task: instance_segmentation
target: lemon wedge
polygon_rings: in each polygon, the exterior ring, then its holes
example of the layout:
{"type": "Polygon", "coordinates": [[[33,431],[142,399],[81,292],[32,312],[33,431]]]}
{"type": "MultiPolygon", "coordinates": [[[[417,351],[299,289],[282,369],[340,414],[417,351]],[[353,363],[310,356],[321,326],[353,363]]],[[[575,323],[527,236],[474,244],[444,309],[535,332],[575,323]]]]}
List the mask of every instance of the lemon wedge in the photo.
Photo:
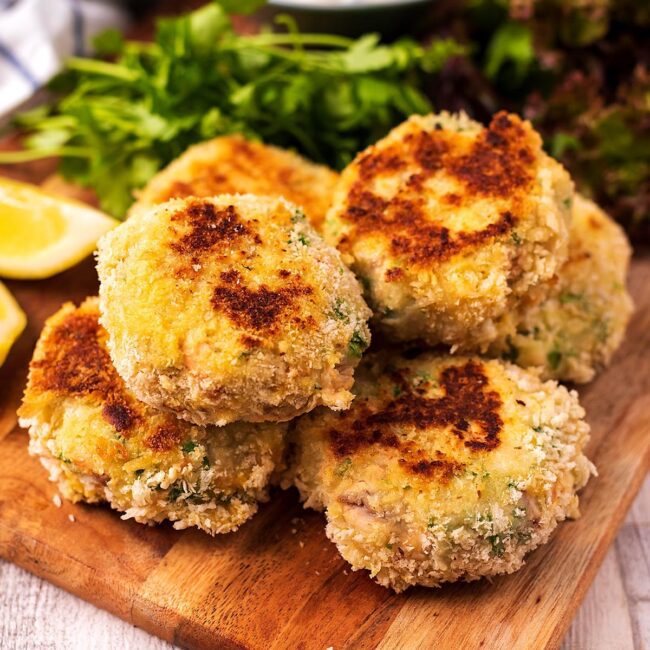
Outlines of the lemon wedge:
{"type": "Polygon", "coordinates": [[[11,294],[4,285],[0,282],[0,367],[6,358],[11,347],[26,325],[26,316],[17,303],[11,294]]]}
{"type": "Polygon", "coordinates": [[[93,251],[99,237],[115,226],[118,222],[99,211],[79,202],[50,195],[32,185],[0,177],[0,276],[21,279],[36,279],[49,277],[78,263],[93,251]]]}

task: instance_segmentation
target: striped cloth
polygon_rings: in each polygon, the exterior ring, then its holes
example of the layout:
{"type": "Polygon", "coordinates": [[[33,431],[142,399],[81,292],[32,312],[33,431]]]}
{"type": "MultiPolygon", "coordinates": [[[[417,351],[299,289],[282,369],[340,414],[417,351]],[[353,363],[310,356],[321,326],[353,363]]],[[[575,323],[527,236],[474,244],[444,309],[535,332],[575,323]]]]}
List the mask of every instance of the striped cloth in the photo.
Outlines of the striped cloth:
{"type": "Polygon", "coordinates": [[[59,71],[65,58],[72,55],[81,56],[89,54],[92,37],[104,29],[111,27],[123,28],[126,23],[126,14],[113,3],[100,0],[0,0],[0,119],[22,104],[40,87],[59,71]]]}

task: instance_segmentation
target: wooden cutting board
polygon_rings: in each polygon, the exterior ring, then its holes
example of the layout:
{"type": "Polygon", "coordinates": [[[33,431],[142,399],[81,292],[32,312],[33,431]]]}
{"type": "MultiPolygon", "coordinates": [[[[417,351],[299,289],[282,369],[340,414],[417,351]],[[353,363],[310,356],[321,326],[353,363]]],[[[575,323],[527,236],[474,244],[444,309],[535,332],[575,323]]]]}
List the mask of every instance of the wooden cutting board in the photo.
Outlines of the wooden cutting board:
{"type": "Polygon", "coordinates": [[[324,534],[324,516],[302,510],[295,492],[276,492],[259,514],[234,534],[213,538],[196,531],[179,532],[166,525],[153,528],[122,520],[107,507],[64,504],[58,508],[52,500],[56,492],[39,463],[27,455],[27,434],[17,427],[15,413],[24,386],[28,362],[43,321],[67,299],[78,302],[98,289],[92,259],[47,281],[7,283],[29,316],[29,325],[0,372],[0,556],[173,643],[196,648],[304,649],[379,648],[532,648],[557,647],[647,471],[650,456],[650,256],[634,259],[630,283],[637,308],[625,343],[608,371],[580,392],[593,432],[588,452],[601,473],[581,494],[582,519],[562,524],[550,543],[531,554],[525,567],[516,574],[478,583],[447,586],[437,590],[413,589],[399,596],[372,583],[364,572],[352,573],[324,534]]]}

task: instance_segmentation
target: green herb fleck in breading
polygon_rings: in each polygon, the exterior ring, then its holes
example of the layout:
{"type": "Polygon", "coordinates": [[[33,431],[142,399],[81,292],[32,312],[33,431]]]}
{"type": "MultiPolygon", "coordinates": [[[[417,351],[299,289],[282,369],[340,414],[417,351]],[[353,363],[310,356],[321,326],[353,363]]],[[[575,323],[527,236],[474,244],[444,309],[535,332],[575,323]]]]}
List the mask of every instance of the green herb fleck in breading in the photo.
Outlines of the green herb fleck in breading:
{"type": "Polygon", "coordinates": [[[348,347],[349,354],[354,357],[360,357],[365,349],[367,348],[368,344],[359,331],[355,331],[350,341],[348,347]]]}

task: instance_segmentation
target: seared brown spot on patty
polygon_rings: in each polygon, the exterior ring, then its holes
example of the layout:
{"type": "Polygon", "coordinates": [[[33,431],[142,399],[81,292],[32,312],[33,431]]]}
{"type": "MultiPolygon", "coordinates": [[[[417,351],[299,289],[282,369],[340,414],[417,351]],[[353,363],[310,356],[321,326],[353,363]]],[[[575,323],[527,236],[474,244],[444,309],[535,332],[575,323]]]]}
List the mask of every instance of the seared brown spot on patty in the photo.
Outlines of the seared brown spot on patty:
{"type": "Polygon", "coordinates": [[[387,270],[385,274],[385,278],[387,282],[396,281],[400,279],[404,276],[404,272],[402,268],[398,267],[394,267],[387,270]]]}
{"type": "Polygon", "coordinates": [[[103,407],[102,412],[103,417],[120,433],[124,433],[132,428],[139,418],[137,413],[125,403],[117,403],[109,402],[103,407]]]}
{"type": "Polygon", "coordinates": [[[476,231],[451,233],[448,228],[421,220],[421,204],[407,201],[399,202],[395,201],[394,208],[399,225],[390,241],[393,252],[408,259],[411,264],[426,263],[433,260],[442,261],[468,248],[505,234],[511,230],[516,221],[514,215],[507,211],[501,214],[498,220],[490,224],[482,230],[476,231]]]}
{"type": "Polygon", "coordinates": [[[260,347],[263,342],[258,338],[247,335],[242,335],[239,339],[240,343],[247,349],[254,349],[260,347]]]}
{"type": "Polygon", "coordinates": [[[210,170],[200,170],[191,180],[185,181],[175,181],[164,191],[156,198],[159,203],[173,198],[202,197],[209,197],[220,194],[236,193],[236,190],[224,175],[210,170]]]}
{"type": "Polygon", "coordinates": [[[238,271],[234,269],[229,269],[231,270],[225,271],[220,273],[220,279],[224,282],[229,284],[239,282],[241,279],[241,275],[238,271]]]}
{"type": "Polygon", "coordinates": [[[462,202],[462,196],[456,193],[450,193],[443,196],[442,200],[449,205],[460,206],[462,202]]]}
{"type": "Polygon", "coordinates": [[[152,432],[147,435],[143,441],[145,446],[157,452],[169,451],[180,444],[182,437],[182,432],[176,423],[172,422],[168,422],[163,425],[159,426],[152,432]]]}
{"type": "Polygon", "coordinates": [[[233,323],[240,327],[257,331],[263,330],[274,331],[279,321],[301,310],[295,303],[295,298],[312,294],[314,290],[297,280],[274,290],[265,285],[260,285],[256,290],[241,284],[231,286],[218,286],[214,289],[211,302],[214,309],[225,312],[233,323]]]}
{"type": "Polygon", "coordinates": [[[394,172],[400,170],[405,166],[405,162],[400,157],[397,153],[385,155],[375,155],[373,149],[369,153],[362,155],[359,161],[359,172],[361,177],[367,180],[371,179],[380,174],[388,172],[394,172]]]}
{"type": "Polygon", "coordinates": [[[256,244],[262,243],[259,235],[250,228],[248,224],[242,222],[234,206],[228,206],[224,208],[217,208],[212,202],[197,199],[191,202],[185,207],[174,214],[171,218],[172,223],[178,223],[189,227],[189,231],[178,240],[171,243],[171,248],[179,253],[193,256],[193,262],[198,261],[197,255],[210,250],[219,245],[235,242],[246,236],[250,237],[256,244]]]}
{"type": "Polygon", "coordinates": [[[33,383],[39,389],[81,395],[95,393],[105,396],[118,387],[121,381],[112,367],[108,353],[99,343],[100,327],[97,316],[81,313],[71,313],[49,333],[44,359],[32,360],[31,366],[33,383]]]}
{"type": "Polygon", "coordinates": [[[245,161],[247,164],[252,163],[257,161],[261,152],[259,144],[250,142],[243,138],[237,137],[230,140],[229,143],[232,157],[238,161],[245,161]]]}
{"type": "Polygon", "coordinates": [[[426,433],[434,443],[437,437],[449,435],[444,431],[451,428],[451,433],[461,441],[464,446],[474,451],[492,451],[500,445],[499,435],[504,425],[499,413],[502,403],[499,393],[489,388],[489,381],[480,362],[471,360],[460,366],[451,366],[444,369],[440,376],[440,386],[444,395],[433,398],[412,391],[411,382],[397,381],[400,391],[397,397],[387,401],[377,409],[367,401],[341,417],[340,426],[329,431],[330,445],[335,456],[339,458],[348,457],[373,446],[396,449],[400,456],[400,464],[408,471],[416,475],[447,480],[463,468],[462,464],[448,458],[440,451],[429,454],[401,434],[399,427],[413,427],[426,433]]]}
{"type": "Polygon", "coordinates": [[[535,157],[531,149],[529,134],[519,119],[504,112],[500,112],[494,116],[488,128],[481,133],[468,153],[457,157],[453,155],[446,165],[450,173],[463,181],[469,191],[479,195],[504,197],[528,187],[532,182],[534,177],[533,168],[535,157]]]}
{"type": "Polygon", "coordinates": [[[423,176],[429,175],[443,169],[447,155],[450,149],[448,142],[444,138],[441,132],[436,131],[434,135],[421,130],[418,134],[411,136],[407,136],[407,143],[409,144],[414,157],[424,171],[423,176]]]}
{"type": "MultiPolygon", "coordinates": [[[[393,253],[413,264],[425,265],[433,261],[443,261],[462,251],[506,234],[517,223],[517,212],[523,199],[534,182],[535,152],[539,145],[537,135],[518,118],[502,112],[495,116],[489,126],[471,140],[458,133],[443,130],[419,131],[407,134],[401,142],[381,148],[373,148],[358,159],[359,178],[350,188],[343,218],[352,224],[356,235],[382,235],[388,241],[393,253]],[[484,197],[495,197],[507,201],[507,205],[492,223],[479,230],[454,232],[445,226],[444,214],[436,222],[422,196],[426,194],[425,183],[437,176],[462,184],[463,191],[449,192],[439,197],[439,207],[444,212],[473,203],[484,197]],[[389,198],[378,196],[374,186],[376,180],[403,171],[411,172],[401,183],[397,192],[389,198]]],[[[352,235],[340,243],[342,249],[348,248],[356,236],[352,235]]]]}
{"type": "Polygon", "coordinates": [[[427,458],[422,450],[416,449],[412,450],[408,448],[402,451],[403,457],[399,459],[400,465],[407,471],[417,476],[424,478],[431,479],[435,478],[441,482],[447,482],[464,469],[464,465],[449,458],[440,452],[437,452],[434,459],[427,458]]]}
{"type": "Polygon", "coordinates": [[[55,392],[63,396],[93,396],[105,403],[102,410],[102,416],[119,432],[126,435],[139,419],[137,404],[126,391],[123,381],[115,370],[103,342],[106,335],[98,321],[99,313],[73,312],[67,316],[50,331],[44,345],[45,353],[43,358],[31,361],[30,387],[34,390],[55,392]]]}

